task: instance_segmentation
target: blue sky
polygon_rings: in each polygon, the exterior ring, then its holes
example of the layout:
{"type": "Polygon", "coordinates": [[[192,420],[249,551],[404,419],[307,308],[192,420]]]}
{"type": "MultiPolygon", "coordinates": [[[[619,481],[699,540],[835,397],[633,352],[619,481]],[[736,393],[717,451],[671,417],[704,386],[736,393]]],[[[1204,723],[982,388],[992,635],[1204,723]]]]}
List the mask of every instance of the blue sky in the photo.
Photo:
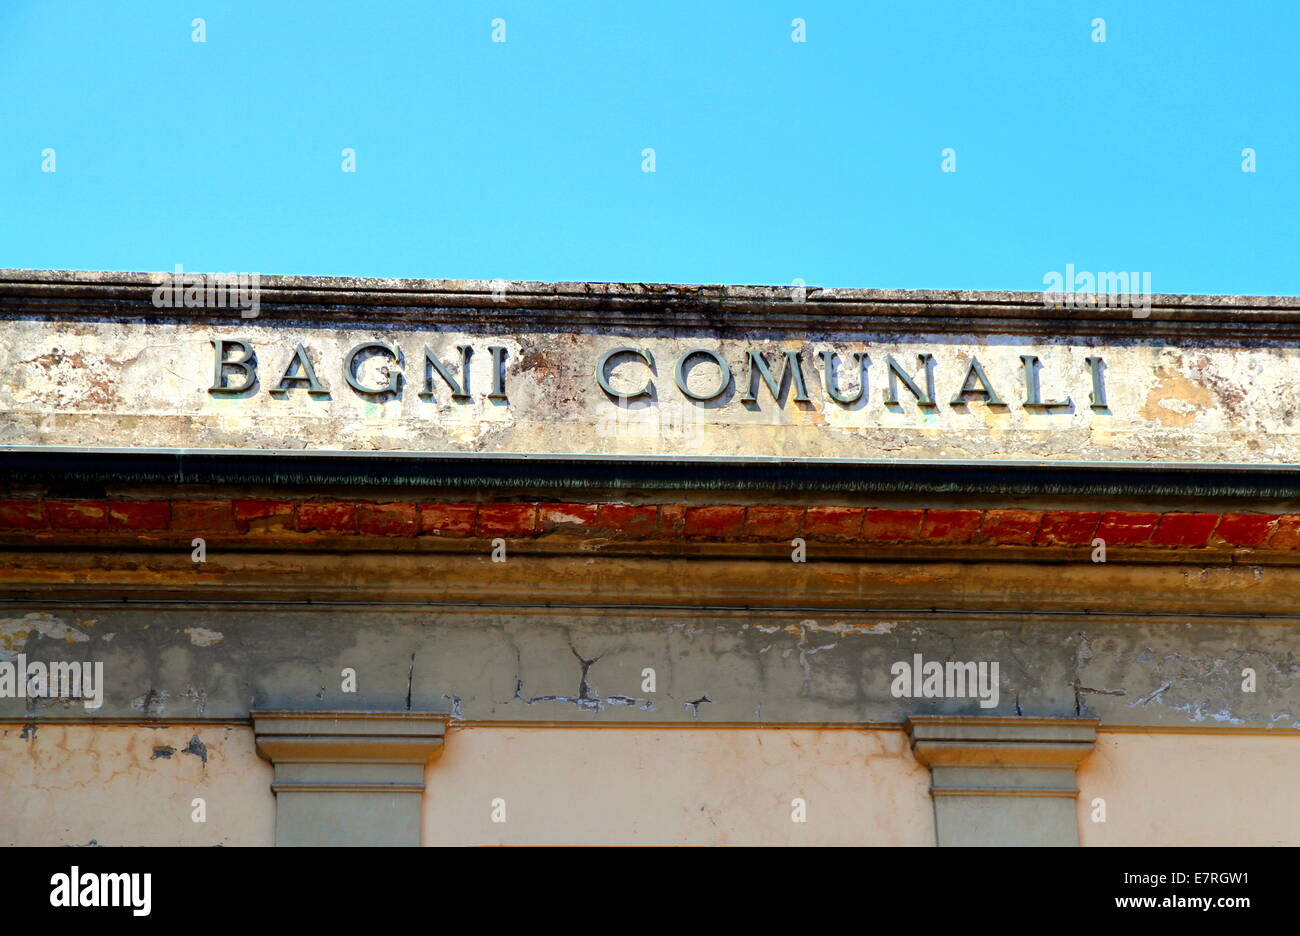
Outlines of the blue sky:
{"type": "Polygon", "coordinates": [[[450,278],[757,283],[890,288],[1041,289],[1047,271],[1151,271],[1154,292],[1300,295],[1300,75],[1294,53],[1300,2],[877,2],[621,3],[571,2],[86,2],[3,0],[0,24],[0,268],[190,270],[450,278]],[[356,173],[341,172],[343,147],[356,149],[356,173]],[[806,20],[806,43],[791,42],[793,18],[806,20]],[[943,148],[956,150],[956,173],[941,172],[943,148]],[[206,43],[192,42],[192,18],[206,20],[206,43]],[[493,18],[506,20],[506,42],[491,42],[493,18]],[[1257,172],[1241,172],[1244,148],[1256,150],[1257,172]],[[1094,18],[1105,19],[1106,42],[1092,42],[1094,18]],[[644,148],[655,149],[655,173],[642,172],[644,148]],[[54,149],[56,172],[41,172],[45,149],[54,149]]]}

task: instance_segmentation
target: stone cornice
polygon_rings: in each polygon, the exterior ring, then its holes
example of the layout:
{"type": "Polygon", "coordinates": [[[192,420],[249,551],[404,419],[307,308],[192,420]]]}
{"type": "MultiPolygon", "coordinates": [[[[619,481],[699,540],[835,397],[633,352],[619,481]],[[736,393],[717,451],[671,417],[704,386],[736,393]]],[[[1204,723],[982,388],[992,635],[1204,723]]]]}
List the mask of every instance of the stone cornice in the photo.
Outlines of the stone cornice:
{"type": "Polygon", "coordinates": [[[1095,718],[912,716],[906,722],[914,753],[920,762],[932,768],[1016,768],[1073,769],[1088,755],[1095,741],[1099,720],[1095,718]]]}
{"type": "Polygon", "coordinates": [[[489,541],[477,551],[366,552],[342,537],[325,549],[291,551],[271,545],[260,551],[228,550],[209,540],[207,562],[193,562],[189,538],[168,549],[70,548],[63,544],[43,551],[36,540],[0,553],[0,594],[13,603],[90,600],[350,604],[370,602],[387,606],[475,605],[500,609],[546,606],[573,609],[643,608],[786,609],[837,613],[927,611],[1159,616],[1161,620],[1195,618],[1254,625],[1294,624],[1300,567],[1225,556],[1136,563],[1111,551],[1105,563],[1092,562],[1087,547],[1058,552],[1051,561],[1005,557],[995,549],[970,550],[963,556],[900,556],[860,546],[852,558],[821,556],[815,546],[804,563],[792,563],[789,543],[751,544],[747,556],[730,556],[684,543],[670,555],[603,555],[594,569],[595,554],[570,540],[571,548],[538,553],[511,545],[508,562],[491,562],[489,541]]]}
{"type": "Polygon", "coordinates": [[[449,716],[445,714],[401,712],[254,712],[250,714],[256,736],[259,754],[276,764],[358,763],[411,764],[423,765],[440,754],[449,716]]]}
{"type": "MultiPolygon", "coordinates": [[[[807,328],[849,332],[1074,335],[1221,339],[1266,340],[1300,336],[1300,298],[1152,295],[1149,314],[1136,319],[1129,308],[1050,308],[1038,292],[926,291],[650,284],[512,282],[352,278],[262,275],[260,319],[402,325],[427,323],[544,329],[553,326],[587,326],[600,329],[699,328],[714,331],[807,328]]],[[[202,321],[229,320],[229,310],[156,309],[150,298],[163,273],[0,270],[0,314],[34,317],[202,321]]]]}

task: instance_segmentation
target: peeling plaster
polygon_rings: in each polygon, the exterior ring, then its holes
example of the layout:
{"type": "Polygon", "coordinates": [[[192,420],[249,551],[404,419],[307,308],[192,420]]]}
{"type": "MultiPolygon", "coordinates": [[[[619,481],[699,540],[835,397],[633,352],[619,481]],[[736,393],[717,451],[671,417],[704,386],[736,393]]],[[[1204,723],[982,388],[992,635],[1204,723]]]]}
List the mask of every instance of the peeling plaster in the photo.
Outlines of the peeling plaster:
{"type": "Polygon", "coordinates": [[[205,647],[209,647],[218,643],[225,638],[221,632],[202,627],[190,627],[183,631],[189,636],[190,642],[196,646],[205,647]]]}
{"type": "Polygon", "coordinates": [[[91,636],[70,626],[60,618],[46,612],[31,612],[19,618],[0,618],[0,661],[13,662],[20,653],[24,653],[30,637],[33,633],[52,640],[61,640],[71,643],[88,642],[91,636]]]}

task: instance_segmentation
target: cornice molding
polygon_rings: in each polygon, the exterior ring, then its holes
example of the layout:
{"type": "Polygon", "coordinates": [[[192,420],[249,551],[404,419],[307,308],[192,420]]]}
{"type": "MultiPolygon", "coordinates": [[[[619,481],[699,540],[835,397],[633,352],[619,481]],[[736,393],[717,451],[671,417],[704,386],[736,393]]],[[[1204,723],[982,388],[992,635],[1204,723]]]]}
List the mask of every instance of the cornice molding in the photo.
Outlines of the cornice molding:
{"type": "MultiPolygon", "coordinates": [[[[365,712],[254,712],[250,713],[259,754],[277,766],[277,790],[290,781],[281,781],[279,767],[286,764],[325,764],[360,763],[423,765],[441,754],[448,714],[365,712]]],[[[381,791],[392,787],[392,781],[370,784],[381,791]]]]}
{"type": "MultiPolygon", "coordinates": [[[[382,279],[263,275],[260,281],[260,319],[402,325],[429,323],[527,326],[533,329],[580,326],[605,329],[701,328],[714,331],[804,328],[885,333],[948,332],[1126,336],[1142,340],[1176,335],[1191,338],[1264,340],[1300,336],[1300,298],[1275,297],[1152,295],[1149,315],[1136,319],[1129,308],[1054,308],[1045,305],[1039,292],[928,291],[654,284],[503,282],[475,280],[382,279]]],[[[228,311],[155,309],[150,298],[166,273],[0,270],[0,314],[40,317],[200,321],[228,320],[228,311]]]]}
{"type": "Polygon", "coordinates": [[[791,563],[789,547],[772,546],[763,558],[692,555],[603,557],[599,576],[593,574],[593,555],[576,548],[565,554],[534,554],[514,548],[507,563],[492,563],[486,550],[470,558],[463,552],[362,553],[341,540],[333,551],[210,552],[208,563],[194,564],[188,548],[146,552],[125,549],[41,550],[33,544],[0,552],[0,595],[12,601],[78,600],[232,602],[405,605],[469,605],[502,608],[548,605],[571,608],[640,607],[852,611],[1135,614],[1232,620],[1257,625],[1293,623],[1300,566],[1214,560],[1153,563],[1091,562],[1084,549],[1067,562],[982,562],[974,552],[962,560],[861,555],[853,559],[813,557],[808,563],[791,563]],[[1188,589],[1188,574],[1196,574],[1199,587],[1188,589]]]}
{"type": "Polygon", "coordinates": [[[1095,718],[1059,718],[912,716],[907,719],[906,725],[914,753],[921,763],[932,768],[979,769],[1028,768],[1072,771],[1092,750],[1100,721],[1095,718]]]}

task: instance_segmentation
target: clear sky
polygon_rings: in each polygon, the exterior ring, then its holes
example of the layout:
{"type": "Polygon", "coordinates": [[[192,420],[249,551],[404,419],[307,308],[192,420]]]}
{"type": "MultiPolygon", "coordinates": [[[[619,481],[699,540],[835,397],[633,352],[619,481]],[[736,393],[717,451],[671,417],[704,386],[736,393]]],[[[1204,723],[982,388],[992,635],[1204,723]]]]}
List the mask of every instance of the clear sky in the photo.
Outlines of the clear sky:
{"type": "Polygon", "coordinates": [[[806,284],[843,287],[1041,290],[1048,271],[1150,271],[1154,293],[1300,294],[1300,2],[1149,0],[657,2],[399,2],[0,0],[0,268],[211,271],[449,278],[806,284]],[[1256,172],[1242,172],[1244,148],[1255,150],[1256,172]],[[792,42],[793,19],[804,19],[806,42],[792,42]],[[193,18],[203,17],[206,42],[193,42],[193,18]],[[355,149],[355,172],[343,172],[343,148],[355,149]],[[955,172],[942,172],[945,147],[955,151],[955,172]],[[492,42],[495,18],[505,20],[505,42],[492,42]],[[1094,42],[1094,19],[1104,19],[1105,42],[1094,42]],[[643,171],[645,148],[654,149],[654,173],[643,171]]]}

